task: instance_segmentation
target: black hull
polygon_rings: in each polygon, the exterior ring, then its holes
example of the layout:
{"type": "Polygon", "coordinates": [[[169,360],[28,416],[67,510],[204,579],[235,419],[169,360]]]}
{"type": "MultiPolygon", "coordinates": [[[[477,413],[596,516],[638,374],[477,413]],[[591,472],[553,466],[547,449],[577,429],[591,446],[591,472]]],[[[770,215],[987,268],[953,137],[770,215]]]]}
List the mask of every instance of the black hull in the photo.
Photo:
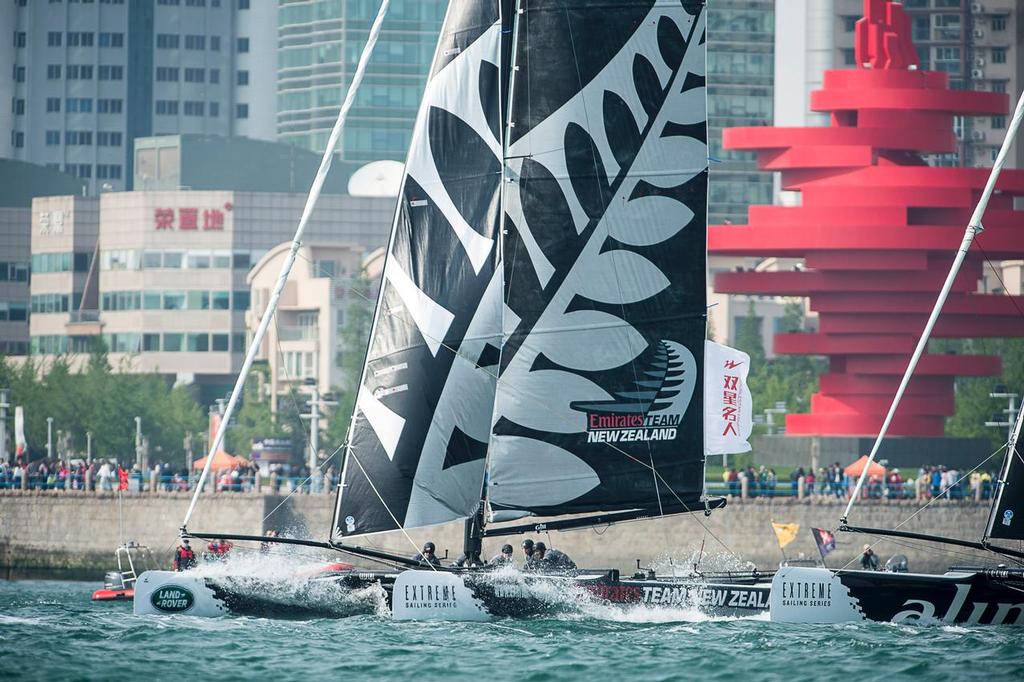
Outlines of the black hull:
{"type": "Polygon", "coordinates": [[[934,622],[966,624],[1024,625],[1024,570],[1000,568],[957,568],[942,575],[787,567],[779,570],[773,581],[770,602],[771,621],[802,623],[830,623],[868,620],[901,623],[934,622]]]}

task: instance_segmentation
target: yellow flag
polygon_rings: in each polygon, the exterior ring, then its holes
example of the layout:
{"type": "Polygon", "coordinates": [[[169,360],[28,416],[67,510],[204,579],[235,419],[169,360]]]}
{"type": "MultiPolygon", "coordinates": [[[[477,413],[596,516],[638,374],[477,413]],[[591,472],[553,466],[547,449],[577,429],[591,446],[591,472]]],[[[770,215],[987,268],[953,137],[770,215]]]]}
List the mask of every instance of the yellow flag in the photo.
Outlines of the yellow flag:
{"type": "Polygon", "coordinates": [[[776,535],[780,548],[784,548],[794,540],[800,528],[800,524],[796,523],[779,523],[771,522],[776,535]]]}

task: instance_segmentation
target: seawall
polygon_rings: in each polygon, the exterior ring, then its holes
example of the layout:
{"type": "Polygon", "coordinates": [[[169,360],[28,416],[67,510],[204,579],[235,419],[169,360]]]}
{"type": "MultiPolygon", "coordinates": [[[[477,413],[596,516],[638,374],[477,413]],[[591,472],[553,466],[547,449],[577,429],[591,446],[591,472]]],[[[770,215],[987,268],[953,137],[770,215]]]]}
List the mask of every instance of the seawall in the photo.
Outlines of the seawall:
{"type": "MultiPolygon", "coordinates": [[[[689,566],[699,554],[706,570],[736,568],[748,561],[763,569],[775,568],[782,557],[770,521],[801,524],[797,539],[784,550],[790,558],[818,556],[810,532],[811,527],[835,528],[844,506],[833,499],[731,499],[727,507],[708,516],[693,514],[586,529],[529,535],[569,554],[582,566],[616,568],[631,573],[638,564],[668,570],[668,562],[689,566]]],[[[189,498],[182,494],[125,495],[120,503],[113,495],[8,492],[0,495],[0,578],[63,578],[101,581],[104,571],[113,568],[114,552],[122,538],[150,546],[163,566],[168,566],[189,498]]],[[[329,495],[296,495],[291,497],[251,494],[221,494],[201,499],[189,530],[260,535],[270,527],[302,537],[325,538],[334,501],[329,495]]],[[[971,501],[937,502],[915,515],[921,505],[909,500],[860,503],[851,515],[851,524],[889,529],[903,523],[904,530],[977,540],[987,519],[988,505],[971,501]]],[[[829,566],[841,566],[858,558],[863,544],[878,540],[875,550],[883,562],[894,554],[906,554],[913,571],[942,571],[951,565],[975,562],[992,563],[991,555],[963,548],[845,533],[837,535],[838,549],[827,558],[829,566]]],[[[424,541],[434,540],[441,555],[458,556],[462,545],[461,522],[409,532],[411,541],[399,532],[367,537],[353,543],[409,555],[424,541]]],[[[516,547],[517,561],[522,557],[518,546],[524,536],[486,538],[485,554],[492,557],[506,541],[516,547]]]]}

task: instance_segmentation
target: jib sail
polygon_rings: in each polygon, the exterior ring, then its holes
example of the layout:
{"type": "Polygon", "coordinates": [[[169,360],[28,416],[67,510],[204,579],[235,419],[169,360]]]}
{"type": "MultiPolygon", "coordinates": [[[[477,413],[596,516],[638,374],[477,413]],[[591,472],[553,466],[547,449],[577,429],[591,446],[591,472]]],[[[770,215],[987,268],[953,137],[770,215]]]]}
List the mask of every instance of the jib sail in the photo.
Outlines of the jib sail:
{"type": "Polygon", "coordinates": [[[488,500],[497,519],[529,514],[544,515],[634,509],[677,511],[698,506],[703,492],[703,400],[702,363],[705,323],[707,149],[703,2],[522,0],[515,30],[504,194],[503,253],[504,287],[503,340],[488,463],[488,500]]]}
{"type": "Polygon", "coordinates": [[[334,519],[334,537],[427,525],[470,515],[478,508],[483,486],[486,448],[491,422],[500,340],[501,290],[498,237],[502,148],[502,16],[498,1],[453,1],[448,10],[414,130],[346,454],[343,481],[334,519]]]}
{"type": "Polygon", "coordinates": [[[1000,478],[996,483],[996,493],[991,512],[986,537],[994,539],[1017,540],[1024,540],[1024,459],[1014,438],[1011,442],[1000,478]]]}

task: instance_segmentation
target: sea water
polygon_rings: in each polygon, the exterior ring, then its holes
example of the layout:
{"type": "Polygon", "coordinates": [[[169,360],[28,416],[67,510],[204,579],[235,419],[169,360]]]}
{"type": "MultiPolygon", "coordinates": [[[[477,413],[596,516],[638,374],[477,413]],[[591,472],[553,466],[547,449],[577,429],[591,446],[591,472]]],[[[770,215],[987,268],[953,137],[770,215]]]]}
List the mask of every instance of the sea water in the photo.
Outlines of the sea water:
{"type": "Polygon", "coordinates": [[[586,680],[824,680],[904,680],[1024,679],[1024,627],[1000,626],[899,625],[867,623],[817,626],[771,624],[764,617],[747,619],[707,618],[693,610],[593,607],[552,618],[495,621],[491,623],[395,623],[374,608],[345,618],[292,621],[231,617],[208,619],[185,616],[134,617],[130,603],[91,603],[90,595],[96,584],[53,581],[0,581],[0,678],[51,680],[140,680],[311,679],[356,680],[398,679],[407,682],[434,680],[586,680]]]}

